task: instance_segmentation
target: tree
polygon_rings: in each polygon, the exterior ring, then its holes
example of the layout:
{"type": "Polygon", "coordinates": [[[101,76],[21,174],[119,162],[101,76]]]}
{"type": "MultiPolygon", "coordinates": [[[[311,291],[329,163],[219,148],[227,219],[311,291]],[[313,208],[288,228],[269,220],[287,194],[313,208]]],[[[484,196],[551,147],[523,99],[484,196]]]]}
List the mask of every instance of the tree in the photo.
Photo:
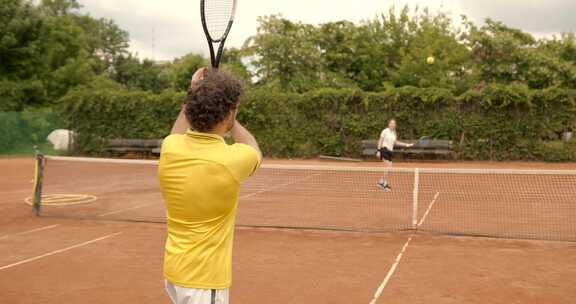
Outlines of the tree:
{"type": "Polygon", "coordinates": [[[479,28],[472,26],[468,38],[467,44],[472,50],[473,59],[478,63],[481,78],[484,82],[509,83],[517,82],[526,84],[531,88],[545,88],[553,86],[572,86],[575,82],[575,68],[574,63],[564,59],[564,55],[568,60],[571,55],[570,38],[567,38],[567,43],[563,46],[563,42],[553,42],[538,41],[531,35],[520,30],[508,27],[502,23],[488,19],[485,25],[479,28]]]}
{"type": "Polygon", "coordinates": [[[262,85],[278,85],[282,90],[297,92],[303,92],[318,87],[319,80],[321,75],[321,53],[317,41],[317,30],[314,26],[301,23],[295,23],[277,16],[259,17],[260,23],[257,34],[246,41],[245,46],[246,52],[255,59],[251,63],[256,70],[256,76],[262,85]]]}
{"type": "Polygon", "coordinates": [[[129,42],[129,35],[126,31],[121,29],[114,21],[105,18],[95,19],[86,15],[73,15],[74,20],[83,30],[86,35],[86,41],[87,51],[98,59],[100,63],[99,72],[103,72],[116,63],[119,58],[129,56],[128,52],[129,42]]]}
{"type": "Polygon", "coordinates": [[[80,6],[76,0],[44,0],[35,5],[33,1],[19,0],[0,0],[0,76],[3,107],[18,110],[30,107],[42,107],[51,105],[71,88],[90,81],[95,75],[105,73],[118,57],[127,53],[128,41],[128,34],[119,28],[113,21],[105,19],[96,19],[78,12],[80,6]]]}
{"type": "Polygon", "coordinates": [[[42,61],[43,47],[40,39],[44,25],[42,17],[36,9],[30,2],[22,0],[0,0],[0,79],[14,79],[31,77],[38,73],[38,68],[42,61]]]}
{"type": "Polygon", "coordinates": [[[339,87],[358,88],[369,91],[382,90],[386,85],[399,86],[409,85],[421,87],[438,86],[458,91],[465,91],[468,84],[475,79],[468,74],[473,63],[470,59],[470,52],[462,42],[459,32],[453,30],[451,20],[444,14],[431,15],[427,10],[412,12],[405,6],[398,15],[392,8],[388,13],[371,20],[357,24],[346,21],[332,22],[316,26],[300,23],[295,23],[277,16],[261,18],[258,33],[249,39],[245,45],[245,51],[254,58],[253,64],[261,85],[276,85],[282,90],[294,92],[302,92],[321,87],[339,87]],[[425,63],[428,56],[435,56],[438,60],[434,66],[425,63]]]}
{"type": "Polygon", "coordinates": [[[60,17],[71,14],[74,11],[80,8],[82,6],[75,0],[42,0],[40,6],[42,10],[50,15],[57,17],[60,17]]]}
{"type": "Polygon", "coordinates": [[[70,58],[63,64],[49,74],[45,83],[49,100],[48,102],[56,100],[67,93],[70,89],[79,85],[87,83],[93,79],[96,75],[94,68],[96,60],[85,51],[81,51],[81,53],[74,57],[70,58]]]}
{"type": "Polygon", "coordinates": [[[189,54],[175,60],[170,67],[166,69],[162,75],[166,81],[170,84],[170,87],[177,91],[187,91],[190,85],[190,81],[192,76],[194,72],[200,68],[208,65],[208,61],[203,56],[195,54],[189,54]]]}
{"type": "Polygon", "coordinates": [[[251,83],[252,79],[252,75],[242,60],[246,60],[245,52],[243,50],[234,48],[227,48],[224,52],[221,63],[222,69],[242,79],[247,84],[251,83]]]}
{"type": "MultiPolygon", "coordinates": [[[[325,23],[318,28],[318,45],[321,50],[322,78],[320,79],[323,86],[345,87],[356,87],[365,88],[371,86],[365,81],[371,78],[364,73],[369,62],[367,54],[363,52],[369,49],[364,45],[371,43],[367,40],[369,35],[365,28],[357,26],[351,22],[345,21],[325,23]]],[[[379,78],[385,70],[380,68],[377,73],[379,78]]]]}
{"type": "Polygon", "coordinates": [[[38,75],[43,73],[43,61],[44,47],[42,43],[42,33],[45,26],[42,16],[30,2],[21,0],[0,0],[0,111],[20,111],[30,105],[41,104],[44,100],[44,93],[43,84],[38,75]]]}
{"type": "Polygon", "coordinates": [[[543,40],[539,42],[539,50],[546,53],[551,58],[555,58],[559,59],[562,66],[560,70],[561,85],[569,88],[576,89],[576,33],[563,33],[558,37],[554,37],[550,40],[543,40]]]}
{"type": "Polygon", "coordinates": [[[118,57],[111,73],[111,78],[130,89],[150,91],[158,93],[170,87],[170,84],[166,78],[162,76],[162,75],[168,67],[157,64],[151,60],[145,60],[141,61],[132,55],[118,57]]]}
{"type": "Polygon", "coordinates": [[[408,18],[406,8],[398,19],[406,23],[401,26],[391,26],[383,25],[391,31],[400,31],[404,33],[391,33],[389,37],[404,37],[392,44],[396,50],[392,51],[395,65],[390,71],[390,82],[395,86],[437,87],[446,88],[458,93],[464,92],[475,79],[469,72],[474,70],[473,63],[470,59],[470,52],[461,41],[459,32],[453,30],[451,20],[443,13],[432,15],[427,9],[412,18],[408,18]],[[434,59],[434,64],[429,64],[427,60],[431,55],[434,59]]]}

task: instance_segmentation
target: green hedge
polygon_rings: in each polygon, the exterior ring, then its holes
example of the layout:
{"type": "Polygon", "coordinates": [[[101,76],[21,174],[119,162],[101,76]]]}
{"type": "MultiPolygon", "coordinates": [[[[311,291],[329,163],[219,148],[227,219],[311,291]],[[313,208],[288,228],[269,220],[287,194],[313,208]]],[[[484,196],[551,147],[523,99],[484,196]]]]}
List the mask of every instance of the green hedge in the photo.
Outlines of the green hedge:
{"type": "Polygon", "coordinates": [[[161,94],[155,94],[147,92],[108,89],[99,91],[87,90],[77,90],[70,93],[60,100],[62,113],[68,124],[67,128],[77,131],[76,147],[83,153],[98,153],[104,148],[106,139],[117,138],[152,139],[162,138],[167,135],[185,97],[185,93],[177,93],[168,91],[161,94]]]}
{"type": "MultiPolygon", "coordinates": [[[[564,89],[531,90],[521,85],[500,85],[494,84],[457,96],[444,89],[404,87],[377,93],[340,89],[326,89],[300,94],[275,93],[265,90],[256,90],[248,93],[243,103],[239,118],[257,137],[267,156],[284,157],[308,157],[320,154],[351,156],[360,156],[362,139],[376,139],[389,118],[394,117],[399,121],[400,138],[412,139],[428,136],[432,138],[455,140],[457,159],[534,160],[561,161],[576,160],[575,144],[561,143],[560,139],[562,132],[576,129],[576,92],[564,89]]],[[[98,152],[102,147],[103,138],[160,138],[166,136],[184,98],[184,93],[166,92],[158,95],[142,92],[109,91],[75,91],[62,100],[64,113],[72,129],[80,132],[79,145],[83,152],[98,152]]]]}

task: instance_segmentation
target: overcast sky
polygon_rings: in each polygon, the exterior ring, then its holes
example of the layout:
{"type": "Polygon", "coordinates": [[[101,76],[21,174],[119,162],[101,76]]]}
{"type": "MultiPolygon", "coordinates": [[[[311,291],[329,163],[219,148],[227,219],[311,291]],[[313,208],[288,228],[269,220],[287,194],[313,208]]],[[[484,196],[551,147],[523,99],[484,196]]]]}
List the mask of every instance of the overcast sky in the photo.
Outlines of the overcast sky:
{"type": "MultiPolygon", "coordinates": [[[[576,31],[576,0],[239,0],[239,5],[234,26],[228,40],[227,45],[234,46],[241,46],[245,39],[256,32],[258,16],[280,14],[291,20],[317,24],[330,21],[347,20],[356,22],[372,18],[378,14],[386,11],[393,5],[400,8],[404,5],[427,7],[434,11],[440,10],[450,12],[455,16],[464,14],[479,23],[486,18],[491,18],[532,33],[540,37],[568,31],[576,31]]],[[[95,17],[104,17],[112,19],[130,34],[131,50],[142,58],[171,59],[182,56],[190,52],[207,53],[207,48],[200,24],[199,0],[78,0],[83,6],[83,11],[95,17]]]]}

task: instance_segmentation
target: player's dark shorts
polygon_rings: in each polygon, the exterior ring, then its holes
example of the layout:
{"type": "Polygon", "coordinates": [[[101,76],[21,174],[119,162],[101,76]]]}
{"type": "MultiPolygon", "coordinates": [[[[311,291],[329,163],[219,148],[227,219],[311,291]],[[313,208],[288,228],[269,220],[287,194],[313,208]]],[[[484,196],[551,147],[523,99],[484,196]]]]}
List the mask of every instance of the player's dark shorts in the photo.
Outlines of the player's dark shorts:
{"type": "Polygon", "coordinates": [[[389,150],[385,147],[383,147],[379,150],[380,154],[380,159],[383,160],[392,161],[393,155],[392,151],[389,150]]]}

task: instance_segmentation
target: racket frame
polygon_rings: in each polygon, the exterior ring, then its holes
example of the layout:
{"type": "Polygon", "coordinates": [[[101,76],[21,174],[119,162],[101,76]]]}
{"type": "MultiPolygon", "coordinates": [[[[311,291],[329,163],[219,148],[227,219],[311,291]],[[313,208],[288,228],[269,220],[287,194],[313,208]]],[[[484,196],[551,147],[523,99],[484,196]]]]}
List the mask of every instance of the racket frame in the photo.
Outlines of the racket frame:
{"type": "Polygon", "coordinates": [[[430,137],[428,136],[421,136],[416,142],[413,147],[417,148],[421,148],[425,146],[429,143],[430,139],[430,137]]]}
{"type": "Polygon", "coordinates": [[[207,23],[205,12],[205,4],[207,0],[200,0],[201,10],[201,18],[203,29],[207,39],[210,53],[211,65],[214,70],[218,70],[222,57],[225,43],[234,21],[237,5],[237,0],[232,0],[233,4],[231,16],[226,29],[221,38],[215,39],[211,36],[208,28],[207,23]],[[214,44],[220,43],[216,54],[214,44]]]}

